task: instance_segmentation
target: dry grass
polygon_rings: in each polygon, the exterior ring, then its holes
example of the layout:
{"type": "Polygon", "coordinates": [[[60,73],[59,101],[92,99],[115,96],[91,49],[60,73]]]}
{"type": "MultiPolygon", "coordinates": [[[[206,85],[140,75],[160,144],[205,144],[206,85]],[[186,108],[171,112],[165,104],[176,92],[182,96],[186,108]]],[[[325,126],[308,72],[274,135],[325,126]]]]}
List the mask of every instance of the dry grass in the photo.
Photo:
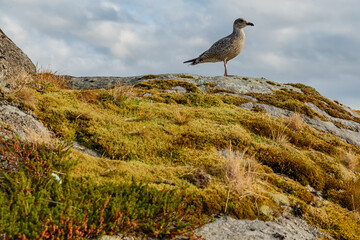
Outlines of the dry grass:
{"type": "Polygon", "coordinates": [[[132,85],[126,86],[128,85],[116,85],[111,91],[112,95],[114,96],[114,100],[120,102],[126,99],[133,99],[137,97],[137,95],[133,86],[132,85]]]}
{"type": "Polygon", "coordinates": [[[270,134],[271,140],[280,145],[284,145],[288,144],[290,139],[289,136],[287,136],[285,132],[287,127],[285,126],[276,126],[275,123],[274,125],[270,119],[269,123],[270,134]]]}
{"type": "Polygon", "coordinates": [[[242,152],[238,151],[232,151],[230,142],[230,148],[225,151],[225,157],[227,161],[225,165],[225,175],[228,186],[227,200],[226,201],[225,212],[226,214],[230,193],[231,191],[235,191],[236,194],[240,195],[244,195],[254,193],[255,191],[254,183],[257,176],[260,165],[255,159],[254,157],[246,156],[246,150],[242,152]]]}
{"type": "Polygon", "coordinates": [[[244,194],[245,191],[252,192],[251,190],[256,178],[260,164],[252,157],[246,155],[246,150],[242,152],[238,151],[232,151],[231,148],[226,151],[226,156],[227,162],[225,166],[225,173],[226,179],[229,184],[231,189],[235,190],[239,194],[244,194]]]}
{"type": "Polygon", "coordinates": [[[22,70],[19,74],[12,76],[11,77],[7,79],[7,80],[8,85],[9,83],[10,89],[18,90],[30,84],[33,80],[30,74],[28,73],[24,70],[22,70]]]}
{"type": "Polygon", "coordinates": [[[34,78],[38,84],[50,84],[55,87],[57,88],[64,89],[68,89],[68,81],[65,76],[59,74],[48,69],[45,69],[41,67],[42,68],[37,68],[37,72],[35,73],[34,78]]]}
{"type": "Polygon", "coordinates": [[[288,120],[288,127],[293,130],[296,131],[302,131],[304,129],[305,125],[302,119],[300,114],[299,113],[295,113],[291,115],[288,120]]]}
{"type": "Polygon", "coordinates": [[[36,145],[38,146],[44,144],[50,144],[52,143],[52,139],[51,134],[44,133],[40,133],[36,132],[32,129],[25,129],[27,133],[27,136],[26,141],[36,145]]]}
{"type": "Polygon", "coordinates": [[[177,109],[175,109],[174,112],[174,120],[176,124],[181,125],[185,125],[189,123],[192,120],[193,116],[191,113],[184,111],[180,111],[177,109]]]}
{"type": "Polygon", "coordinates": [[[29,105],[34,106],[36,105],[37,101],[36,97],[35,92],[33,89],[25,87],[21,87],[20,89],[16,90],[13,91],[13,95],[18,99],[19,99],[24,102],[25,102],[29,105]]]}
{"type": "Polygon", "coordinates": [[[355,154],[351,152],[348,152],[341,156],[340,160],[342,164],[344,164],[346,168],[350,170],[354,170],[358,164],[359,163],[359,159],[358,158],[355,154]]]}
{"type": "Polygon", "coordinates": [[[99,101],[99,95],[97,91],[91,90],[84,90],[79,93],[79,98],[82,102],[87,103],[93,104],[99,101]]]}

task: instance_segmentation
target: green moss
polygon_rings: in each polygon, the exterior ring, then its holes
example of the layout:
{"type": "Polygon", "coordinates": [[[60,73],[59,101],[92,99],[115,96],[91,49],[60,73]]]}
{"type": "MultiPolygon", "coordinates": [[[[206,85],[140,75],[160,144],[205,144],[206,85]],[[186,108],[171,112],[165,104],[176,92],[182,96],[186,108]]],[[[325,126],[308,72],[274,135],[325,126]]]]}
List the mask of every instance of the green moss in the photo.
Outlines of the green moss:
{"type": "Polygon", "coordinates": [[[323,120],[327,119],[313,110],[309,107],[304,104],[309,101],[304,94],[293,91],[274,90],[274,94],[267,94],[251,93],[247,95],[255,97],[259,102],[275,106],[280,108],[285,109],[312,117],[317,117],[323,120]]]}
{"type": "Polygon", "coordinates": [[[258,160],[264,164],[272,168],[275,173],[285,174],[287,176],[299,182],[303,185],[307,185],[309,184],[315,188],[320,190],[324,188],[326,179],[325,175],[322,169],[309,159],[295,153],[290,152],[285,150],[280,147],[273,146],[275,147],[261,147],[257,149],[255,155],[258,160]]]}
{"type": "Polygon", "coordinates": [[[214,83],[206,82],[203,84],[208,87],[213,88],[216,86],[214,83]]]}
{"type": "Polygon", "coordinates": [[[281,85],[275,82],[267,80],[266,83],[277,86],[281,86],[281,85]]]}
{"type": "Polygon", "coordinates": [[[290,179],[273,174],[268,177],[268,181],[279,188],[286,193],[287,193],[303,201],[308,204],[314,201],[314,196],[303,186],[297,182],[290,179]]]}
{"type": "Polygon", "coordinates": [[[194,77],[190,75],[186,74],[180,74],[176,76],[182,78],[194,79],[194,77]]]}
{"type": "Polygon", "coordinates": [[[172,87],[179,86],[184,87],[187,91],[192,92],[198,92],[200,91],[197,86],[191,83],[184,81],[175,80],[169,79],[156,79],[154,80],[144,81],[135,85],[135,87],[140,87],[148,89],[161,89],[168,90],[172,88],[172,87]]]}
{"type": "Polygon", "coordinates": [[[160,75],[156,75],[148,74],[150,75],[145,75],[140,78],[141,79],[154,79],[160,77],[160,75]]]}
{"type": "Polygon", "coordinates": [[[331,203],[327,203],[324,207],[320,208],[316,208],[309,206],[305,218],[306,221],[310,222],[319,228],[330,234],[333,238],[338,239],[343,239],[354,240],[359,239],[360,235],[360,217],[358,213],[352,214],[341,208],[331,203]]]}
{"type": "Polygon", "coordinates": [[[295,98],[302,99],[306,100],[306,102],[310,102],[314,104],[320,108],[322,110],[326,112],[331,116],[348,120],[352,120],[356,122],[360,123],[360,118],[352,116],[349,112],[343,109],[340,105],[333,101],[329,99],[324,97],[313,88],[300,84],[288,84],[299,88],[302,90],[304,96],[302,98],[299,94],[295,94],[295,98]]]}
{"type": "MultiPolygon", "coordinates": [[[[93,90],[89,92],[70,90],[64,90],[39,94],[35,112],[37,117],[60,137],[71,141],[76,140],[82,144],[101,153],[104,158],[95,158],[74,151],[74,157],[81,160],[71,174],[75,177],[83,177],[91,179],[100,184],[117,184],[127,182],[133,177],[139,179],[148,178],[150,186],[160,189],[167,184],[162,184],[165,180],[178,186],[187,185],[194,194],[189,200],[198,211],[206,214],[221,213],[225,211],[225,207],[228,187],[225,180],[224,166],[227,161],[216,152],[229,148],[231,142],[232,151],[245,151],[263,164],[259,169],[252,195],[240,196],[231,191],[227,212],[231,216],[250,219],[259,218],[268,220],[272,218],[258,210],[260,206],[267,206],[275,216],[281,209],[271,200],[271,196],[282,194],[292,202],[302,203],[304,209],[315,199],[303,186],[308,184],[323,191],[325,197],[341,204],[342,200],[334,196],[346,190],[344,183],[351,175],[347,169],[341,166],[338,160],[341,152],[351,151],[359,155],[360,149],[348,144],[329,134],[322,134],[306,126],[299,133],[287,127],[288,123],[284,120],[272,118],[265,114],[241,109],[239,105],[250,100],[239,97],[202,92],[194,85],[186,82],[167,79],[157,79],[139,83],[134,90],[139,97],[146,93],[151,93],[151,97],[117,100],[111,90],[93,90]],[[212,177],[211,183],[202,187],[186,177],[199,167],[212,177]],[[191,121],[186,124],[176,124],[174,117],[176,111],[192,115],[191,121]],[[181,86],[189,90],[187,94],[169,93],[163,91],[174,86],[181,86]],[[281,144],[275,140],[278,133],[283,135],[289,140],[281,144]],[[288,176],[288,178],[278,176],[273,172],[288,176]],[[256,185],[259,181],[263,184],[256,185]]],[[[314,115],[300,100],[285,91],[278,91],[271,95],[264,95],[262,100],[271,101],[280,106],[296,108],[314,115]]],[[[309,218],[310,223],[316,220],[309,218]]]]}

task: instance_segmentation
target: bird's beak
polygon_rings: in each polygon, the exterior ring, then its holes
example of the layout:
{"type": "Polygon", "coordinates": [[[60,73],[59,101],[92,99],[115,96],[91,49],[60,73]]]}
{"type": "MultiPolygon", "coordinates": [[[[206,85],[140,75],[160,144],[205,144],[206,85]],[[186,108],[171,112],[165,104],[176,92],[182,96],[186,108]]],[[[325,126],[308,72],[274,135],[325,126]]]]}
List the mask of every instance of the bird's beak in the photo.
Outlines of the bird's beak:
{"type": "Polygon", "coordinates": [[[254,26],[254,24],[250,22],[247,22],[247,25],[254,26]]]}

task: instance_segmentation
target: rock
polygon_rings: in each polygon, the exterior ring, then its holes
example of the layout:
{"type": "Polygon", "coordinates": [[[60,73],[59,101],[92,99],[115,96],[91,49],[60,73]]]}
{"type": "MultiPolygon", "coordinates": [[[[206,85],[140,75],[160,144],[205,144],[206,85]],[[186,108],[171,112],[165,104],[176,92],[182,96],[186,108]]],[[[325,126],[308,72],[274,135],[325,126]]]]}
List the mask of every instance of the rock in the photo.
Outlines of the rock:
{"type": "Polygon", "coordinates": [[[0,28],[0,83],[3,82],[10,77],[18,74],[25,70],[25,71],[29,73],[33,73],[36,71],[36,67],[24,52],[20,48],[16,46],[14,42],[6,36],[4,32],[0,28]]]}
{"type": "Polygon", "coordinates": [[[178,93],[183,94],[187,93],[187,92],[186,88],[179,86],[175,86],[173,87],[169,90],[165,90],[165,92],[172,93],[178,93]]]}
{"type": "MultiPolygon", "coordinates": [[[[251,78],[235,76],[231,77],[217,76],[216,77],[202,76],[191,74],[187,74],[186,76],[177,74],[161,74],[163,75],[158,75],[153,79],[169,79],[185,81],[197,85],[201,91],[205,91],[209,89],[209,85],[213,86],[213,89],[222,90],[226,90],[238,94],[253,93],[272,94],[273,90],[288,89],[286,90],[301,92],[301,90],[292,86],[284,84],[277,84],[262,78],[251,78]]],[[[98,89],[103,88],[107,89],[113,87],[118,84],[136,84],[145,81],[149,81],[149,79],[142,79],[142,76],[135,76],[131,77],[69,77],[70,80],[68,86],[73,89],[83,90],[84,89],[98,89]]]]}
{"type": "Polygon", "coordinates": [[[223,216],[212,223],[204,225],[204,226],[196,230],[196,234],[207,240],[216,240],[221,239],[232,240],[236,240],[240,239],[245,240],[254,240],[267,239],[272,240],[284,239],[309,240],[323,237],[324,235],[321,231],[308,224],[304,220],[294,217],[284,218],[280,218],[276,221],[272,222],[266,222],[258,220],[237,220],[227,216],[223,216]]]}
{"type": "Polygon", "coordinates": [[[98,152],[97,152],[94,150],[87,148],[86,147],[81,145],[79,142],[75,141],[73,141],[72,144],[73,144],[73,148],[82,152],[88,155],[95,157],[101,158],[103,156],[98,152]]]}
{"type": "MultiPolygon", "coordinates": [[[[356,146],[360,147],[360,124],[350,120],[341,119],[332,117],[325,112],[320,109],[315,105],[311,103],[306,103],[306,105],[310,107],[315,111],[321,114],[330,121],[323,121],[317,118],[311,118],[307,116],[302,115],[302,120],[310,126],[316,129],[324,132],[333,134],[341,139],[346,142],[354,144],[356,146]],[[337,127],[333,122],[338,122],[350,129],[341,128],[337,127]]],[[[292,116],[293,112],[288,110],[282,109],[271,105],[249,102],[239,106],[244,109],[251,110],[256,106],[261,108],[268,114],[273,117],[282,117],[286,118],[292,116]]]]}
{"type": "Polygon", "coordinates": [[[207,174],[202,168],[198,168],[192,173],[191,173],[184,175],[184,179],[188,180],[191,183],[200,188],[204,188],[208,186],[211,181],[211,175],[207,174]]]}
{"type": "Polygon", "coordinates": [[[36,137],[43,139],[50,139],[50,132],[37,120],[33,116],[28,113],[26,113],[18,108],[7,104],[2,104],[0,101],[0,122],[2,126],[6,126],[9,128],[17,135],[22,139],[27,140],[34,137],[34,135],[38,135],[36,137]]]}

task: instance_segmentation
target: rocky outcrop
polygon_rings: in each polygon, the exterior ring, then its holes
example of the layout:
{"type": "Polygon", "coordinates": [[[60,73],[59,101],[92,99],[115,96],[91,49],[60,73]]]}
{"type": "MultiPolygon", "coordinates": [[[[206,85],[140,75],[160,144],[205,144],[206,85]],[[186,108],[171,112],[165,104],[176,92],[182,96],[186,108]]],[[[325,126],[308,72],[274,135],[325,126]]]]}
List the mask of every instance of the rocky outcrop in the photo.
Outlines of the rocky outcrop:
{"type": "MultiPolygon", "coordinates": [[[[97,89],[102,88],[107,89],[113,87],[118,84],[130,85],[134,85],[144,81],[148,81],[154,79],[168,79],[179,80],[194,84],[202,91],[211,90],[219,94],[225,94],[248,99],[250,101],[238,107],[251,110],[255,107],[260,108],[273,117],[290,117],[295,112],[262,103],[259,103],[257,99],[253,96],[245,95],[250,93],[265,94],[273,94],[273,90],[283,90],[292,92],[302,93],[302,89],[286,84],[281,84],[270,81],[264,78],[252,78],[235,76],[231,77],[227,77],[219,76],[213,77],[185,74],[162,74],[160,75],[151,75],[128,77],[69,77],[69,87],[73,89],[97,89]]],[[[360,147],[360,123],[351,120],[339,118],[331,116],[314,104],[310,102],[304,102],[305,105],[323,117],[322,120],[316,117],[302,116],[303,121],[317,130],[332,134],[340,138],[344,141],[360,147]]],[[[334,103],[340,108],[352,115],[355,118],[360,119],[360,115],[348,107],[340,103],[334,103]]],[[[186,89],[180,86],[176,86],[168,90],[163,90],[167,92],[174,92],[183,94],[187,92],[186,89]]],[[[152,95],[145,93],[144,97],[152,95]]]]}
{"type": "Polygon", "coordinates": [[[32,73],[36,71],[36,67],[25,53],[18,47],[16,45],[13,41],[6,36],[4,32],[0,28],[0,83],[10,77],[18,74],[24,71],[29,72],[27,73],[32,73]]]}
{"type": "Polygon", "coordinates": [[[276,83],[263,78],[252,78],[235,76],[231,77],[217,76],[216,77],[202,76],[191,74],[163,74],[159,75],[151,75],[127,77],[70,77],[69,88],[82,90],[87,89],[98,89],[102,88],[107,89],[119,84],[135,84],[152,79],[168,79],[185,81],[197,85],[200,90],[205,91],[211,88],[219,90],[225,90],[240,94],[251,93],[271,94],[273,90],[285,89],[300,92],[302,91],[295,87],[289,85],[276,83]]]}
{"type": "Polygon", "coordinates": [[[243,239],[241,240],[274,239],[272,240],[286,239],[307,240],[320,238],[324,235],[321,231],[310,225],[301,219],[293,217],[285,218],[280,218],[275,222],[270,221],[266,222],[258,220],[237,220],[227,216],[225,216],[218,219],[214,222],[206,225],[195,231],[197,234],[207,240],[216,240],[221,239],[234,240],[243,239]]]}
{"type": "Polygon", "coordinates": [[[44,139],[50,139],[50,132],[36,119],[30,114],[23,111],[17,107],[12,105],[6,104],[0,102],[0,129],[3,128],[9,129],[22,139],[27,140],[34,137],[44,139]]]}

